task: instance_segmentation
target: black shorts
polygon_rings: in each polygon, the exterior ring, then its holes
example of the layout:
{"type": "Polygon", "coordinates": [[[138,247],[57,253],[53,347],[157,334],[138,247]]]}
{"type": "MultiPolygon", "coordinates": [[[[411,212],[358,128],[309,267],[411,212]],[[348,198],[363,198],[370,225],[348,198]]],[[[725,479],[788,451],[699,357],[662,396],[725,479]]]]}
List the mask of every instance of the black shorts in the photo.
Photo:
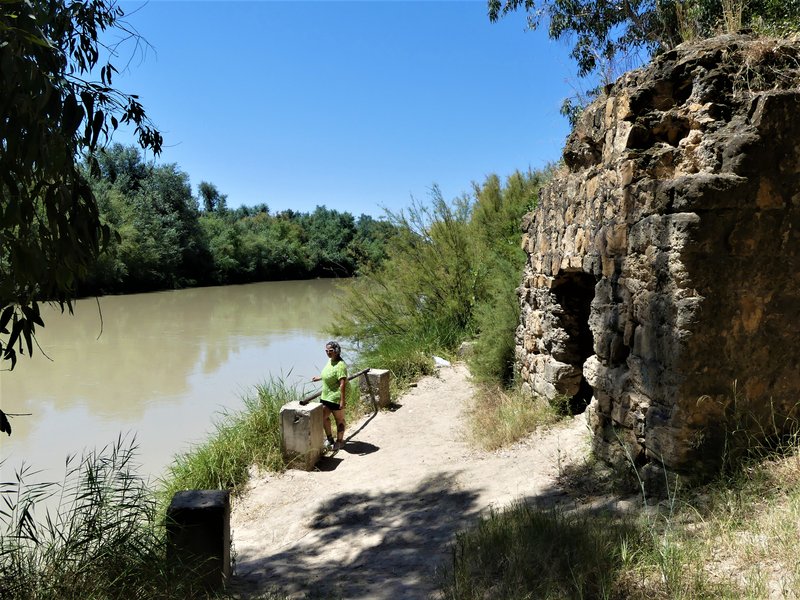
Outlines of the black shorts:
{"type": "Polygon", "coordinates": [[[329,401],[323,400],[321,400],[321,404],[325,407],[333,411],[337,411],[342,409],[341,408],[340,404],[329,401]]]}

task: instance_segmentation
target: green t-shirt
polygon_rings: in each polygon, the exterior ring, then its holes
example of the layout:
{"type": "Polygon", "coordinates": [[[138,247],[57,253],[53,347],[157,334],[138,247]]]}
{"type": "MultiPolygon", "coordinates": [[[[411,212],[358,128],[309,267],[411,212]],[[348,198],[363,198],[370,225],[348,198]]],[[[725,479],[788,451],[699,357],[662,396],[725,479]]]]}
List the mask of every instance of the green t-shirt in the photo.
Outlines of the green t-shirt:
{"type": "Polygon", "coordinates": [[[337,404],[341,404],[341,394],[339,381],[343,378],[347,379],[347,368],[345,362],[340,360],[333,366],[329,360],[327,365],[323,369],[321,375],[322,387],[321,400],[332,402],[337,404]]]}

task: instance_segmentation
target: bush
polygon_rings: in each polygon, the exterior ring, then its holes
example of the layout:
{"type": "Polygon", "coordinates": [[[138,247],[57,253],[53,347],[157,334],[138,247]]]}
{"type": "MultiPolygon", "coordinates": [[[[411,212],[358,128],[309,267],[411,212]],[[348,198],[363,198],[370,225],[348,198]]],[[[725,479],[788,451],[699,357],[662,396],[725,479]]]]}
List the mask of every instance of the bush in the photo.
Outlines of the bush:
{"type": "Polygon", "coordinates": [[[379,268],[369,271],[346,292],[341,315],[333,329],[334,334],[357,341],[372,364],[386,365],[400,381],[416,378],[429,370],[431,354],[450,356],[464,339],[476,338],[476,354],[470,366],[481,381],[509,383],[513,377],[514,332],[519,318],[516,288],[521,280],[525,257],[520,245],[522,216],[534,207],[538,190],[547,177],[546,172],[513,173],[503,186],[496,175],[488,177],[482,186],[474,185],[473,196],[461,196],[448,203],[437,187],[433,186],[429,204],[414,203],[407,211],[388,215],[397,233],[389,242],[389,258],[379,268]]]}

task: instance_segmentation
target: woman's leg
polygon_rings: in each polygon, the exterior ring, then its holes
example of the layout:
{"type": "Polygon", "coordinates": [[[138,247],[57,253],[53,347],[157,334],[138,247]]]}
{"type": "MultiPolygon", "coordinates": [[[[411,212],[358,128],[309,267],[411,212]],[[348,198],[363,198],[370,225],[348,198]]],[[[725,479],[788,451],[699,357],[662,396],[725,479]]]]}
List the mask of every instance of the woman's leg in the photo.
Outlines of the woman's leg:
{"type": "Polygon", "coordinates": [[[328,407],[323,404],[323,426],[325,433],[326,437],[329,442],[333,440],[332,430],[330,421],[330,417],[332,412],[328,407]]]}
{"type": "Polygon", "coordinates": [[[339,409],[341,410],[332,411],[334,417],[337,425],[337,430],[336,445],[340,447],[342,446],[344,441],[345,423],[345,414],[343,409],[339,409]]]}

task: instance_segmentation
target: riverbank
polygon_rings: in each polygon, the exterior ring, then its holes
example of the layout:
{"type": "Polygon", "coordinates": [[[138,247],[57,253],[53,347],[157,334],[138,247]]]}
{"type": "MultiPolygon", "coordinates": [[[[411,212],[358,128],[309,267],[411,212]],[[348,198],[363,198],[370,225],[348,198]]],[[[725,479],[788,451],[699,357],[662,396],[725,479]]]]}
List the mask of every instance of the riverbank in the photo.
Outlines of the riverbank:
{"type": "Polygon", "coordinates": [[[478,516],[521,500],[546,505],[571,502],[555,482],[561,468],[588,455],[588,431],[581,416],[533,435],[510,447],[496,452],[477,451],[469,445],[466,421],[474,393],[466,367],[456,364],[420,381],[417,386],[397,400],[396,408],[349,426],[347,446],[334,457],[324,459],[314,472],[290,471],[283,474],[254,473],[244,492],[235,500],[232,517],[232,535],[236,560],[232,589],[243,598],[255,598],[268,591],[279,591],[294,599],[310,597],[364,599],[425,598],[436,590],[436,569],[452,557],[450,545],[458,531],[475,522],[478,516]]]}

